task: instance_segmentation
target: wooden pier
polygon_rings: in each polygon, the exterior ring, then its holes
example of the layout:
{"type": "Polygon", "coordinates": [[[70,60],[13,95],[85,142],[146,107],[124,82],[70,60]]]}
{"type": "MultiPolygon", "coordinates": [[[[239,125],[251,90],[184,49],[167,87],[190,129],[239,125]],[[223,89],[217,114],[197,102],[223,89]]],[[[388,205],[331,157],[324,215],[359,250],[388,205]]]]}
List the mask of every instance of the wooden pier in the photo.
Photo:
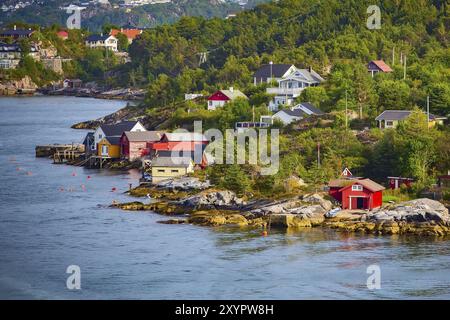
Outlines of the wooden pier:
{"type": "Polygon", "coordinates": [[[77,152],[82,153],[86,150],[83,149],[85,149],[83,144],[50,144],[48,145],[39,145],[35,147],[35,156],[38,157],[53,157],[55,153],[60,152],[60,153],[66,151],[73,151],[77,152]]]}
{"type": "Polygon", "coordinates": [[[80,160],[84,160],[81,158],[84,156],[84,152],[82,152],[74,150],[66,150],[62,151],[56,151],[53,155],[54,164],[74,163],[80,160]]]}

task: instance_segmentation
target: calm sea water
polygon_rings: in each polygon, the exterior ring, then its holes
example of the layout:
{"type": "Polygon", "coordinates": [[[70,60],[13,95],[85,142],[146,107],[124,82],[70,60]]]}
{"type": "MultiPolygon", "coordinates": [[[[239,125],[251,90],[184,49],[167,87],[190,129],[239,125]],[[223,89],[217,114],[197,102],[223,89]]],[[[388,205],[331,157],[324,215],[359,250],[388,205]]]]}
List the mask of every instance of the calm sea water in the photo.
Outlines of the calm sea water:
{"type": "Polygon", "coordinates": [[[113,200],[122,201],[130,200],[123,192],[127,190],[129,183],[136,185],[139,175],[136,171],[121,174],[53,164],[47,159],[35,159],[34,148],[36,144],[81,142],[86,131],[70,130],[70,125],[76,122],[105,115],[122,107],[125,103],[70,97],[33,97],[29,98],[0,98],[0,298],[39,299],[309,299],[328,299],[431,298],[450,299],[450,241],[441,239],[408,237],[350,235],[317,229],[293,232],[273,231],[268,237],[262,237],[259,231],[233,228],[208,228],[189,225],[164,225],[156,222],[165,218],[152,213],[133,213],[107,208],[113,200]],[[81,269],[81,290],[71,291],[66,288],[66,267],[77,264],[81,269]],[[367,267],[374,264],[381,267],[381,290],[367,290],[367,267]]]}

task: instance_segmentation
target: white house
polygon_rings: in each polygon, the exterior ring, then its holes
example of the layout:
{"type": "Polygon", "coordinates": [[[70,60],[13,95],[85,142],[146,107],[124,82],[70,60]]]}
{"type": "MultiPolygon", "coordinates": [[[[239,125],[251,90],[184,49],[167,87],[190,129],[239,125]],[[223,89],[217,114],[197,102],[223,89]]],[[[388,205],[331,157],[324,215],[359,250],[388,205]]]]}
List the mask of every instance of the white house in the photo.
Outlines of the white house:
{"type": "Polygon", "coordinates": [[[299,109],[295,110],[285,109],[286,110],[281,110],[276,113],[272,116],[272,121],[277,120],[281,121],[284,125],[287,125],[293,122],[303,119],[304,115],[304,113],[300,110],[299,109]]]}
{"type": "MultiPolygon", "coordinates": [[[[278,81],[278,87],[267,88],[267,93],[275,95],[274,99],[269,103],[269,111],[277,111],[280,105],[291,106],[297,96],[298,97],[305,88],[317,86],[325,80],[316,72],[312,68],[306,69],[298,69],[294,66],[284,69],[279,68],[281,71],[275,75],[281,78],[275,78],[274,74],[268,78],[278,81]],[[285,69],[286,71],[282,76],[281,74],[285,69]]],[[[254,82],[260,79],[265,79],[263,78],[254,78],[254,82]]],[[[255,76],[261,74],[257,72],[255,76]]]]}
{"type": "Polygon", "coordinates": [[[255,73],[253,77],[254,85],[257,85],[265,83],[269,83],[283,79],[296,70],[295,66],[291,64],[274,64],[271,62],[270,64],[264,65],[259,68],[255,73]]]}
{"type": "Polygon", "coordinates": [[[105,137],[122,137],[123,132],[127,131],[132,132],[147,131],[143,125],[138,121],[123,121],[116,124],[110,125],[102,125],[97,128],[94,133],[94,142],[93,147],[97,148],[97,144],[105,137]]]}
{"type": "Polygon", "coordinates": [[[118,42],[117,38],[111,35],[106,35],[100,34],[102,35],[91,35],[87,37],[85,43],[87,47],[92,48],[105,48],[113,51],[116,52],[118,51],[118,42]]]}

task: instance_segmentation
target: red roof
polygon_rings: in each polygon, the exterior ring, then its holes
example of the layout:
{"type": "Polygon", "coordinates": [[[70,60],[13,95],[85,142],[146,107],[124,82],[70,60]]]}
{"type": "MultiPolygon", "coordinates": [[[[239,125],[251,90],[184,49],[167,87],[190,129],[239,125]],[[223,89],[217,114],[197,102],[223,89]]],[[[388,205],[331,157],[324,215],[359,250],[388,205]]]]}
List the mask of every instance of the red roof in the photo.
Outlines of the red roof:
{"type": "Polygon", "coordinates": [[[112,29],[110,33],[113,36],[115,36],[120,33],[124,34],[129,39],[133,40],[139,35],[142,33],[142,30],[138,29],[122,29],[120,30],[116,29],[112,29]]]}
{"type": "Polygon", "coordinates": [[[385,72],[393,72],[393,70],[382,60],[374,60],[370,62],[374,64],[382,71],[385,72]]]}
{"type": "Polygon", "coordinates": [[[69,35],[67,31],[62,31],[64,30],[60,31],[56,34],[60,37],[63,38],[68,38],[69,35]]]}

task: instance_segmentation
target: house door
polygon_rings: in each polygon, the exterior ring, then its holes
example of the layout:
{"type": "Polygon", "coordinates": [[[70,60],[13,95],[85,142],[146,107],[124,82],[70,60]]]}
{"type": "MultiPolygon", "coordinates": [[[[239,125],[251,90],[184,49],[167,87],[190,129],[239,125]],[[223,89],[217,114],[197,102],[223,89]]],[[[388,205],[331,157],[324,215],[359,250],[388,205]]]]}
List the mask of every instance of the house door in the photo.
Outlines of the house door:
{"type": "Polygon", "coordinates": [[[364,198],[357,198],[357,209],[364,209],[364,198]]]}
{"type": "Polygon", "coordinates": [[[101,151],[102,156],[108,156],[109,154],[108,150],[109,152],[109,150],[108,146],[104,145],[102,145],[102,153],[101,151]]]}

